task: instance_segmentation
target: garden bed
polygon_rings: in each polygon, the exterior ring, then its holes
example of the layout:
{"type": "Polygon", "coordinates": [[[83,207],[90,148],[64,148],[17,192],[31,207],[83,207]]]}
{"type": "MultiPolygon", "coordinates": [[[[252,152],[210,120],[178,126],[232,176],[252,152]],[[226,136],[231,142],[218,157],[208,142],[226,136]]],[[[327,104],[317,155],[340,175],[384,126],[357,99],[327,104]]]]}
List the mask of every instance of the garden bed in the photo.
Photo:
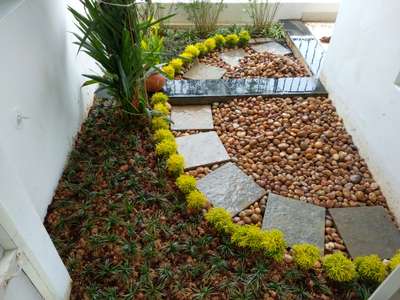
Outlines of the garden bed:
{"type": "MultiPolygon", "coordinates": [[[[323,97],[295,98],[274,98],[251,97],[235,99],[227,103],[213,104],[212,110],[215,129],[233,161],[248,175],[252,177],[259,185],[269,191],[283,196],[301,200],[327,208],[373,206],[382,205],[390,213],[383,195],[353,143],[351,137],[346,131],[330,100],[323,97]]],[[[267,197],[262,198],[233,218],[234,222],[240,224],[254,224],[261,228],[267,197]]],[[[348,254],[344,243],[337,230],[331,216],[327,213],[325,223],[325,254],[340,251],[348,254]]],[[[199,180],[223,164],[215,164],[211,166],[200,167],[186,172],[199,180]]],[[[177,137],[199,133],[199,129],[173,132],[177,137]]]]}
{"type": "Polygon", "coordinates": [[[184,198],[176,190],[171,178],[166,175],[163,161],[156,158],[150,133],[147,129],[146,122],[136,122],[111,107],[95,104],[81,130],[50,207],[45,224],[73,280],[71,299],[240,299],[295,299],[299,298],[322,299],[358,299],[357,292],[364,293],[370,288],[358,284],[336,285],[325,279],[320,263],[315,269],[305,272],[299,270],[288,256],[284,263],[278,264],[261,253],[238,248],[232,244],[228,236],[215,232],[203,218],[201,214],[188,214],[184,198]]]}
{"type": "MultiPolygon", "coordinates": [[[[245,50],[246,56],[241,59],[239,65],[233,66],[227,63],[221,58],[221,54],[230,50],[224,49],[220,49],[210,53],[205,56],[200,58],[198,62],[225,69],[226,73],[223,75],[223,79],[256,78],[260,77],[275,78],[298,77],[310,76],[308,69],[303,63],[292,55],[279,55],[267,52],[257,52],[248,46],[244,48],[238,48],[245,50]]],[[[184,79],[183,74],[191,68],[192,64],[185,67],[180,74],[176,75],[174,79],[184,79]]]]}

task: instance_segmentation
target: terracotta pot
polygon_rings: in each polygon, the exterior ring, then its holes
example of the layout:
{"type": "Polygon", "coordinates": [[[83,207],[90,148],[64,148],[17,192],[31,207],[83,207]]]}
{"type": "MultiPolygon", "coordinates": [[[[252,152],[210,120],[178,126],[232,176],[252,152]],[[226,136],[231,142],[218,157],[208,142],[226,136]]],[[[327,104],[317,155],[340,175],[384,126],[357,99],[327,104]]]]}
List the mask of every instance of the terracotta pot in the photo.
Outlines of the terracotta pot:
{"type": "Polygon", "coordinates": [[[145,84],[147,92],[152,92],[152,93],[161,91],[164,85],[166,80],[164,76],[160,74],[156,73],[151,75],[146,79],[145,84]]]}

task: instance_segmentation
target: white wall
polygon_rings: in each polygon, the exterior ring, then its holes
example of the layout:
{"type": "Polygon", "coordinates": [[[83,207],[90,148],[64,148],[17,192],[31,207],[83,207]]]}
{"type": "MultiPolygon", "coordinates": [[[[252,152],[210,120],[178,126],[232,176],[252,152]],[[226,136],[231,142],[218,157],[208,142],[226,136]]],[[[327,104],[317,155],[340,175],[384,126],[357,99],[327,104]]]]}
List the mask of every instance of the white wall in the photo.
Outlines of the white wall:
{"type": "MultiPolygon", "coordinates": [[[[276,15],[276,19],[301,19],[305,21],[334,21],[338,11],[341,0],[280,0],[280,5],[276,15]]],[[[224,0],[224,9],[221,13],[219,19],[219,24],[227,25],[236,24],[250,24],[253,22],[248,15],[247,10],[249,6],[249,0],[224,0]]],[[[191,2],[191,0],[156,0],[155,2],[162,3],[164,6],[164,11],[168,12],[168,7],[173,3],[178,9],[175,16],[169,21],[173,25],[189,25],[192,23],[187,19],[187,15],[185,11],[182,7],[176,6],[176,3],[184,3],[191,2]]],[[[219,3],[219,0],[211,0],[211,2],[219,3]]],[[[277,2],[277,0],[271,0],[268,2],[277,2]]]]}
{"type": "Polygon", "coordinates": [[[44,299],[39,293],[24,272],[19,272],[17,276],[11,279],[4,291],[3,295],[0,294],[3,298],[0,297],[0,299],[5,300],[19,300],[17,299],[26,300],[42,300],[44,299]]]}
{"type": "Polygon", "coordinates": [[[344,119],[347,129],[351,132],[364,157],[367,161],[375,178],[381,186],[391,209],[396,216],[398,223],[400,219],[400,89],[394,84],[396,77],[400,71],[400,40],[399,36],[400,22],[400,0],[379,1],[375,0],[352,0],[342,2],[339,12],[334,32],[322,72],[323,80],[340,114],[344,119]]]}
{"type": "Polygon", "coordinates": [[[73,139],[92,100],[93,87],[82,90],[80,87],[83,81],[81,73],[88,72],[89,67],[95,67],[90,60],[82,55],[76,56],[76,48],[72,43],[73,37],[68,31],[74,30],[72,19],[67,11],[67,1],[77,6],[78,1],[32,0],[7,0],[0,8],[0,73],[0,145],[11,162],[24,186],[10,186],[14,188],[25,189],[38,213],[43,220],[64,166],[67,155],[71,148],[73,139]],[[21,123],[17,122],[18,114],[24,117],[21,123]]]}

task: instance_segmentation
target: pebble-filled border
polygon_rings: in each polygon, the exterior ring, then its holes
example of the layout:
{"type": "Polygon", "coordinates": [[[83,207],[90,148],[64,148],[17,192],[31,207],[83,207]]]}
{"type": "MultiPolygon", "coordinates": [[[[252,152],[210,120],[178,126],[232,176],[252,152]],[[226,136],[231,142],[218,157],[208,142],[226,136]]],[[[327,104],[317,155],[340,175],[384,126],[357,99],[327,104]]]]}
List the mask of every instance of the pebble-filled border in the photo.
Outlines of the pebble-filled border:
{"type": "MultiPolygon", "coordinates": [[[[294,261],[300,269],[307,270],[316,267],[322,266],[328,278],[338,282],[349,282],[358,278],[370,280],[382,281],[390,271],[400,264],[400,252],[394,255],[391,260],[382,262],[378,257],[373,255],[364,257],[359,257],[351,260],[339,252],[321,257],[316,246],[307,244],[295,245],[289,254],[285,250],[286,244],[283,238],[283,233],[278,230],[266,231],[254,226],[242,226],[234,224],[229,213],[221,208],[212,208],[206,198],[197,190],[195,177],[189,176],[183,177],[184,169],[184,158],[178,154],[174,135],[169,129],[168,113],[166,115],[153,118],[152,122],[157,154],[165,158],[168,171],[178,178],[177,183],[180,190],[186,194],[187,204],[191,211],[203,211],[208,222],[215,227],[217,231],[223,232],[231,235],[232,242],[240,247],[265,251],[266,255],[280,263],[283,259],[287,262],[294,261]],[[158,151],[161,147],[164,151],[158,151]]],[[[157,93],[152,96],[152,104],[158,108],[162,105],[165,112],[171,110],[168,101],[168,96],[162,93],[157,93]]]]}

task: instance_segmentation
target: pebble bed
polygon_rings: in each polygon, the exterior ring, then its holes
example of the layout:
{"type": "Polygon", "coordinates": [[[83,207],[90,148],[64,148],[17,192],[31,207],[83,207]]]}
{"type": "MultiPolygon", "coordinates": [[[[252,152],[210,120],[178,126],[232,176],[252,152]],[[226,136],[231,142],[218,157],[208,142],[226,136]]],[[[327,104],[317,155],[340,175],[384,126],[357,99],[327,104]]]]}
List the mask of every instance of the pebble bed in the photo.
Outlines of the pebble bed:
{"type": "MultiPolygon", "coordinates": [[[[265,98],[260,97],[238,98],[226,103],[213,103],[212,108],[215,129],[232,159],[247,175],[252,176],[257,183],[268,191],[328,208],[339,207],[353,207],[369,205],[381,205],[389,211],[384,197],[378,185],[374,180],[351,137],[346,131],[343,124],[330,100],[324,97],[294,98],[265,98]]],[[[264,197],[232,218],[234,222],[240,224],[253,224],[261,227],[267,199],[264,197]]],[[[343,241],[338,233],[331,216],[327,213],[325,225],[325,253],[332,253],[336,251],[347,252],[343,241]]],[[[221,164],[215,164],[208,167],[199,167],[186,173],[201,179],[221,164]]],[[[199,133],[193,129],[193,131],[175,132],[176,136],[199,133]]]]}
{"type": "MultiPolygon", "coordinates": [[[[292,55],[276,55],[267,52],[259,53],[248,47],[243,49],[248,53],[240,62],[239,66],[232,66],[224,62],[220,57],[221,51],[214,51],[199,59],[199,62],[202,63],[226,69],[226,72],[223,77],[225,79],[253,78],[260,77],[280,78],[287,77],[300,77],[309,76],[309,72],[306,66],[292,55]]],[[[183,79],[182,74],[190,68],[190,64],[181,74],[176,75],[175,79],[183,79]]]]}
{"type": "Polygon", "coordinates": [[[264,99],[260,96],[232,100],[230,103],[213,104],[213,113],[215,128],[230,155],[247,174],[253,176],[257,183],[266,189],[284,196],[296,198],[328,208],[337,207],[351,207],[367,205],[380,205],[387,207],[385,199],[378,185],[373,179],[365,162],[358,153],[357,147],[353,144],[351,136],[347,133],[330,100],[326,98],[274,98],[264,99]]]}
{"type": "MultiPolygon", "coordinates": [[[[301,200],[328,208],[339,207],[352,207],[370,205],[382,205],[389,211],[384,197],[378,185],[374,180],[365,162],[361,157],[350,136],[346,131],[343,124],[330,100],[322,97],[296,98],[275,98],[265,99],[261,96],[255,97],[236,99],[228,103],[213,104],[213,115],[215,128],[231,157],[244,172],[253,177],[258,184],[268,190],[281,195],[301,200]]],[[[325,250],[327,254],[339,251],[347,253],[344,243],[337,231],[331,216],[327,214],[325,228],[325,250]]],[[[251,214],[246,210],[233,219],[239,223],[250,224],[251,214]]]]}

